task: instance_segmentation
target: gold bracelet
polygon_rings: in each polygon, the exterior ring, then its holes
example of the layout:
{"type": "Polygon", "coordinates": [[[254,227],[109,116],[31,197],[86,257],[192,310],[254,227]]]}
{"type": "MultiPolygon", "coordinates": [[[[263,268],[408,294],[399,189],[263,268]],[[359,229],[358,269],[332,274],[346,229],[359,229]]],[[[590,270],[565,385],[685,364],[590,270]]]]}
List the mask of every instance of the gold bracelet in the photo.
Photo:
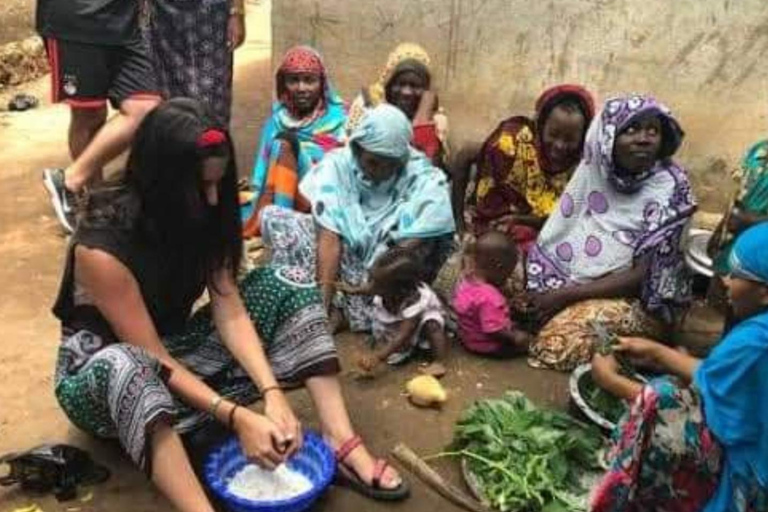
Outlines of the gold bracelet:
{"type": "Polygon", "coordinates": [[[209,412],[211,416],[216,417],[216,412],[218,408],[224,399],[221,395],[216,395],[211,401],[209,408],[209,412]]]}
{"type": "Polygon", "coordinates": [[[232,16],[238,16],[243,17],[245,16],[245,12],[244,8],[241,8],[236,6],[232,6],[229,11],[229,15],[232,16]]]}

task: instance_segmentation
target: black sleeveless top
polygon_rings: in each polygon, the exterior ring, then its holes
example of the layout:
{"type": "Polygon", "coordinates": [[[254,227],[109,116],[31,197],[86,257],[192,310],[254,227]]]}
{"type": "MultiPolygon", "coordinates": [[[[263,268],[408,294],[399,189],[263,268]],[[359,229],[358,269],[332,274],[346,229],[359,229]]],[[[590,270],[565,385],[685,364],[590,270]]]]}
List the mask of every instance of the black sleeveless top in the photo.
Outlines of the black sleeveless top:
{"type": "Polygon", "coordinates": [[[162,336],[182,332],[189,317],[194,303],[204,290],[206,282],[205,275],[182,275],[187,262],[182,254],[169,254],[140,229],[136,221],[139,208],[138,201],[123,189],[113,189],[101,192],[90,200],[85,217],[79,220],[78,227],[69,244],[64,273],[53,312],[60,320],[64,329],[77,330],[85,329],[100,335],[108,342],[113,342],[117,339],[108,323],[90,300],[76,289],[74,274],[74,250],[79,245],[107,252],[127,267],[138,283],[143,299],[157,331],[162,336]]]}

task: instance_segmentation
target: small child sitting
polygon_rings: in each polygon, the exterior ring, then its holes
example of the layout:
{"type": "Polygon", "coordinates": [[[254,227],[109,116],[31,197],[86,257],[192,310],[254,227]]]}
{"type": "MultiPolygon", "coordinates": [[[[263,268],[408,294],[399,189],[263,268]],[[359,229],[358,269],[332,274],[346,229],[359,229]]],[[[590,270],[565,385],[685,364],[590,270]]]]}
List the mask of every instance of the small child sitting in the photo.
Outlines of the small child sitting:
{"type": "Polygon", "coordinates": [[[518,256],[516,246],[505,234],[491,231],[481,236],[467,251],[467,266],[463,277],[456,288],[452,302],[452,306],[456,314],[463,345],[469,351],[483,355],[499,357],[510,357],[526,353],[530,339],[530,335],[517,327],[510,317],[510,310],[507,300],[501,291],[515,268],[518,256]]]}
{"type": "Polygon", "coordinates": [[[390,365],[400,364],[408,359],[416,347],[431,349],[433,362],[421,371],[439,377],[446,373],[443,363],[448,349],[448,341],[445,333],[443,305],[431,288],[421,281],[422,270],[415,259],[406,251],[398,248],[392,248],[379,258],[370,273],[369,291],[374,294],[373,307],[373,334],[377,343],[384,342],[384,346],[373,354],[362,358],[359,363],[360,368],[370,373],[379,363],[386,361],[390,365]]]}

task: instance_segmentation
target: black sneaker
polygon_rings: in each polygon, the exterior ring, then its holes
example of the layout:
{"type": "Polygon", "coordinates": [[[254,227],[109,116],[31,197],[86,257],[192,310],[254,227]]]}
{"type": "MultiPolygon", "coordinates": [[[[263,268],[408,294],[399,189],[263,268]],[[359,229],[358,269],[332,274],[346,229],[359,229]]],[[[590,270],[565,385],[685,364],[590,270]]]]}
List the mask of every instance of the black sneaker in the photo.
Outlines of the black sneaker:
{"type": "Polygon", "coordinates": [[[66,189],[65,182],[64,170],[59,168],[53,168],[43,170],[43,183],[51,198],[52,205],[59,221],[63,228],[69,233],[73,233],[76,222],[75,214],[76,198],[74,193],[66,189]]]}

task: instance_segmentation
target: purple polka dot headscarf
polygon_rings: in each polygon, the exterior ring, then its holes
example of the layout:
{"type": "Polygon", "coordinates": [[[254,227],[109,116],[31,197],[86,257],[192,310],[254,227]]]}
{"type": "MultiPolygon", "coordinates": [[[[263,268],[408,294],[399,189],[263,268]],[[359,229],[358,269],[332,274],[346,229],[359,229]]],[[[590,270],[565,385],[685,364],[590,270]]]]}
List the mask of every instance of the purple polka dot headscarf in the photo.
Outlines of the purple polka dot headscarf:
{"type": "MultiPolygon", "coordinates": [[[[694,201],[686,172],[670,159],[681,143],[682,132],[668,109],[651,97],[632,94],[608,99],[600,115],[594,119],[587,133],[583,158],[560,199],[558,206],[543,227],[527,263],[528,288],[533,291],[544,291],[595,280],[613,272],[630,268],[637,257],[651,249],[656,250],[664,244],[670,244],[671,233],[683,233],[683,227],[694,211],[694,201]],[[635,117],[654,111],[661,117],[663,128],[662,153],[651,171],[633,183],[617,181],[613,153],[616,137],[635,117]]],[[[657,277],[660,286],[680,288],[670,282],[670,276],[660,273],[657,277]]],[[[670,272],[671,268],[658,268],[658,272],[670,272]]],[[[670,254],[679,252],[679,247],[669,249],[670,254]]],[[[668,267],[673,264],[670,257],[668,267]]]]}

